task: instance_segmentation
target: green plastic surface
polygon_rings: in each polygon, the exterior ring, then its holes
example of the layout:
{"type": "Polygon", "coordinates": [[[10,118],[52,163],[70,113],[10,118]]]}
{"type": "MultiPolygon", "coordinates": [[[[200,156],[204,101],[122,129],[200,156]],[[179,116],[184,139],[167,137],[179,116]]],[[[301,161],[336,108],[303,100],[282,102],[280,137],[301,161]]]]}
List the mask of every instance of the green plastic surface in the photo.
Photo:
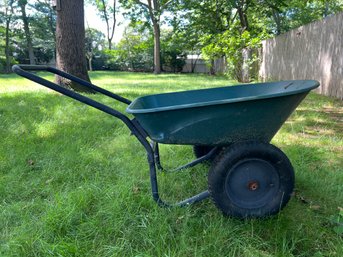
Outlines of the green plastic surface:
{"type": "Polygon", "coordinates": [[[151,139],[160,143],[198,145],[227,145],[237,141],[256,140],[269,142],[289,116],[304,98],[309,91],[319,86],[319,82],[312,80],[298,80],[294,81],[287,81],[252,84],[197,90],[151,95],[135,99],[127,108],[127,112],[133,114],[138,121],[146,131],[151,139]]]}

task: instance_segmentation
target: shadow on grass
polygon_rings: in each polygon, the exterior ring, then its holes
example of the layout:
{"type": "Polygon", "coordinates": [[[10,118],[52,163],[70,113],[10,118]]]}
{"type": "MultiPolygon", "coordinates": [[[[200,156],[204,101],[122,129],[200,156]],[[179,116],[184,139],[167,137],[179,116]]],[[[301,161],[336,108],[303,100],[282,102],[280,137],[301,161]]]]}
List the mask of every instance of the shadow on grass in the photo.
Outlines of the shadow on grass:
{"type": "Polygon", "coordinates": [[[297,117],[291,117],[288,121],[292,123],[292,126],[285,126],[284,130],[290,133],[300,133],[303,135],[313,136],[334,135],[341,135],[343,132],[343,124],[341,120],[343,117],[341,114],[337,113],[337,116],[334,116],[328,115],[323,111],[315,111],[301,110],[297,110],[297,117]],[[304,119],[300,118],[299,120],[299,116],[305,117],[304,119]],[[313,113],[313,118],[310,117],[313,113]]]}
{"type": "MultiPolygon", "coordinates": [[[[40,92],[41,93],[18,93],[14,96],[5,96],[1,98],[0,109],[1,117],[6,117],[1,125],[1,135],[4,139],[0,144],[3,151],[2,156],[5,161],[0,163],[0,167],[4,174],[12,173],[18,175],[18,185],[22,190],[11,190],[5,186],[0,192],[4,198],[15,200],[29,199],[38,196],[45,198],[59,188],[78,187],[84,179],[89,180],[96,179],[100,171],[102,176],[115,184],[119,179],[132,176],[132,192],[139,191],[144,188],[143,198],[150,197],[149,168],[146,159],[146,152],[135,137],[131,136],[128,128],[118,119],[86,105],[60,95],[40,92]],[[50,192],[39,192],[45,183],[53,185],[50,192]],[[23,189],[27,183],[34,183],[35,187],[28,190],[23,189]],[[138,180],[141,176],[144,185],[138,180]],[[32,178],[35,182],[30,182],[32,178]]],[[[105,99],[99,96],[95,96],[100,101],[110,103],[112,99],[105,99]]],[[[192,189],[197,193],[203,189],[192,184],[192,189]]],[[[125,105],[113,105],[123,111],[125,105]]],[[[166,159],[174,159],[172,155],[166,159]]],[[[13,186],[14,180],[9,185],[13,186]]],[[[161,181],[164,185],[168,183],[161,181]]],[[[172,194],[168,188],[168,193],[172,194]]],[[[131,193],[130,189],[126,191],[131,193]]]]}
{"type": "MultiPolygon", "coordinates": [[[[39,170],[52,168],[60,171],[65,170],[81,169],[82,166],[91,165],[90,171],[96,168],[107,166],[111,162],[107,153],[102,154],[97,148],[104,149],[113,143],[113,138],[119,137],[119,144],[122,144],[123,139],[121,135],[129,136],[129,130],[124,127],[118,120],[105,114],[101,115],[99,111],[96,110],[56,94],[34,93],[36,94],[18,93],[14,96],[2,96],[0,104],[0,111],[2,120],[0,133],[2,138],[1,144],[3,163],[1,161],[2,171],[6,173],[10,172],[17,173],[19,177],[33,174],[39,170]]],[[[130,141],[123,146],[130,147],[130,141]]],[[[109,151],[113,154],[115,147],[109,151]]],[[[124,153],[118,152],[119,156],[124,153]]]]}
{"type": "MultiPolygon", "coordinates": [[[[229,254],[233,244],[236,250],[227,256],[289,256],[294,255],[314,256],[316,252],[323,251],[328,256],[339,247],[341,241],[320,224],[340,200],[339,185],[341,178],[332,174],[329,169],[338,165],[329,162],[333,153],[324,148],[290,140],[282,149],[287,153],[296,169],[298,192],[317,205],[330,205],[321,216],[294,200],[279,215],[267,220],[244,221],[224,218],[208,201],[187,209],[158,209],[151,199],[148,167],[144,150],[135,139],[129,136],[129,130],[117,119],[60,95],[47,93],[17,93],[11,96],[3,95],[0,102],[1,127],[0,156],[0,197],[7,215],[0,216],[0,229],[9,231],[0,242],[10,247],[8,251],[17,256],[34,255],[44,256],[52,252],[56,255],[101,256],[124,256],[129,253],[146,253],[150,256],[161,256],[166,253],[165,249],[175,250],[175,256],[193,256],[195,248],[202,246],[197,255],[207,256],[229,254]],[[112,254],[106,254],[110,245],[113,249],[112,254]]],[[[168,198],[172,192],[168,189],[176,187],[176,196],[187,195],[191,191],[200,192],[204,184],[199,179],[206,180],[206,172],[208,167],[204,167],[205,174],[192,173],[179,176],[171,183],[162,175],[168,198]]],[[[176,159],[184,159],[186,154],[184,148],[176,151],[166,146],[162,150],[170,164],[174,164],[176,159]]],[[[113,104],[112,100],[97,95],[93,97],[124,111],[125,106],[113,104]]],[[[127,86],[124,90],[126,96],[131,99],[137,94],[126,90],[127,86]]],[[[301,120],[297,123],[297,127],[301,127],[301,120]]]]}
{"type": "Polygon", "coordinates": [[[282,128],[283,130],[291,134],[301,133],[302,136],[314,137],[331,136],[336,136],[340,137],[343,133],[343,103],[340,101],[332,98],[328,98],[323,96],[314,94],[310,94],[291,116],[286,123],[288,124],[282,128]]]}

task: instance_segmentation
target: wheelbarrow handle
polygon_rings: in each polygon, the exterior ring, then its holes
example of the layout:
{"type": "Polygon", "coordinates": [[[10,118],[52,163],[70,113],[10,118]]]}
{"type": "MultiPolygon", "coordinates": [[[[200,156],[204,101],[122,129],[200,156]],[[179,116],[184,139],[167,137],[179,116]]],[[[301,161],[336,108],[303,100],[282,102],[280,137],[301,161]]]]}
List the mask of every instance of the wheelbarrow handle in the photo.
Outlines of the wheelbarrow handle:
{"type": "Polygon", "coordinates": [[[130,104],[132,102],[131,101],[127,99],[95,85],[91,83],[72,75],[52,67],[44,65],[14,65],[12,68],[13,72],[17,73],[17,74],[25,77],[31,80],[43,85],[44,86],[46,86],[45,82],[41,81],[40,83],[36,80],[38,76],[26,71],[46,71],[68,79],[82,85],[95,91],[103,94],[116,100],[126,104],[130,104]]]}
{"type": "MultiPolygon", "coordinates": [[[[150,170],[150,179],[153,198],[160,206],[168,207],[175,206],[188,206],[188,205],[202,200],[208,197],[209,193],[207,190],[199,194],[173,205],[167,203],[162,200],[159,195],[155,161],[154,155],[154,151],[147,139],[148,135],[136,119],[131,120],[124,114],[90,98],[58,85],[50,81],[36,75],[28,71],[47,71],[71,80],[94,90],[124,103],[129,104],[132,102],[126,99],[94,85],[81,79],[59,70],[48,66],[34,65],[15,65],[11,68],[15,73],[30,80],[49,88],[62,94],[107,113],[121,120],[129,128],[132,133],[144,147],[146,151],[150,170]]],[[[188,165],[183,167],[188,167],[188,165]]]]}
{"type": "Polygon", "coordinates": [[[82,84],[86,83],[92,86],[89,87],[99,92],[105,91],[107,96],[113,97],[111,92],[102,89],[82,80],[71,75],[51,67],[46,66],[24,65],[14,65],[12,68],[13,71],[19,75],[28,79],[51,89],[85,104],[93,107],[119,119],[123,122],[145,147],[150,146],[145,137],[147,136],[143,133],[144,129],[136,122],[130,120],[127,116],[120,112],[108,106],[94,100],[90,98],[58,85],[54,83],[27,71],[27,70],[34,71],[48,71],[58,75],[62,75],[64,77],[69,78],[76,82],[82,81],[82,84]]]}

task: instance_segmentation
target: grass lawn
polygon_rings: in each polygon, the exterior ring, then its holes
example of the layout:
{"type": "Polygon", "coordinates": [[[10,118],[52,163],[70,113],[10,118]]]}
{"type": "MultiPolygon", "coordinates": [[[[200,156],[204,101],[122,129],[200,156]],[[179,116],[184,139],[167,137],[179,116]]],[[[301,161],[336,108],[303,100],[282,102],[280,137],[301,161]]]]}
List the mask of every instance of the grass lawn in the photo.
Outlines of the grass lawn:
{"type": "MultiPolygon", "coordinates": [[[[296,192],[287,206],[276,216],[263,220],[239,220],[222,216],[210,200],[185,208],[166,209],[158,207],[152,199],[145,150],[119,120],[13,75],[0,75],[0,256],[206,256],[343,256],[343,105],[341,101],[311,93],[298,108],[271,142],[281,148],[291,160],[296,172],[296,192]]],[[[213,77],[202,75],[181,75],[165,74],[157,76],[151,74],[112,72],[92,72],[91,77],[93,83],[131,99],[139,96],[162,92],[221,86],[234,83],[223,77],[213,77]]],[[[159,174],[161,195],[172,202],[201,191],[206,187],[208,166],[204,164],[178,174],[159,174]]],[[[192,148],[188,146],[163,146],[161,147],[162,161],[167,167],[174,167],[192,159],[192,148]]],[[[123,111],[126,106],[96,94],[94,98],[123,111]]]]}

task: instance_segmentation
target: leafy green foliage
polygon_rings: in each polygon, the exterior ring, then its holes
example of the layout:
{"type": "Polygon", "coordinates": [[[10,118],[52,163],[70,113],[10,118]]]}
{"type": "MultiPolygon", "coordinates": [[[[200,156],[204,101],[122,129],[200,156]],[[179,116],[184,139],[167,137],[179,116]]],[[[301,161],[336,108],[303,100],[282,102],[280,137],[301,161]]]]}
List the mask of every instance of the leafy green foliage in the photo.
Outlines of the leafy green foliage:
{"type": "Polygon", "coordinates": [[[96,29],[92,28],[87,28],[85,31],[85,47],[86,57],[88,60],[88,65],[90,70],[97,69],[101,69],[105,64],[103,51],[102,51],[105,47],[105,35],[100,31],[96,29]]]}
{"type": "Polygon", "coordinates": [[[1,40],[5,38],[5,27],[1,26],[0,27],[0,72],[4,70],[5,70],[6,63],[5,50],[5,40],[1,40]]]}
{"type": "Polygon", "coordinates": [[[117,0],[88,0],[91,4],[95,6],[101,19],[105,21],[107,29],[106,35],[107,37],[108,45],[108,49],[112,50],[112,40],[114,36],[115,29],[117,21],[116,20],[116,14],[118,11],[117,0]]]}
{"type": "Polygon", "coordinates": [[[256,65],[257,57],[255,49],[259,47],[262,40],[287,31],[294,28],[324,17],[342,10],[343,6],[343,1],[333,1],[311,0],[304,1],[294,0],[290,1],[278,0],[232,0],[228,1],[224,0],[218,0],[214,1],[206,0],[186,0],[179,2],[179,8],[172,9],[178,14],[171,22],[176,32],[180,35],[187,35],[192,35],[195,42],[191,45],[200,47],[203,56],[208,60],[209,66],[216,59],[224,57],[227,61],[229,74],[234,78],[241,80],[242,72],[245,68],[250,71],[250,79],[256,78],[256,65]],[[244,60],[244,51],[250,52],[248,60],[244,60]]]}
{"type": "MultiPolygon", "coordinates": [[[[23,24],[21,17],[21,12],[19,4],[28,2],[27,8],[27,12],[30,31],[35,58],[38,63],[47,63],[53,59],[55,54],[55,28],[56,16],[52,9],[51,4],[49,0],[40,0],[38,1],[22,1],[24,2],[13,1],[12,16],[10,24],[10,50],[11,63],[27,63],[29,59],[28,55],[26,38],[24,33],[23,24]]],[[[0,19],[0,61],[3,65],[4,59],[3,57],[5,52],[4,46],[5,44],[5,25],[6,21],[4,13],[4,8],[9,5],[5,3],[5,7],[0,5],[0,10],[1,16],[5,19],[0,19]]],[[[0,72],[2,70],[0,66],[0,72]]]]}
{"type": "Polygon", "coordinates": [[[186,54],[184,50],[183,41],[178,36],[174,34],[172,30],[162,30],[162,37],[161,35],[162,43],[162,56],[161,60],[163,67],[164,70],[175,72],[180,72],[185,64],[186,54]]]}
{"type": "MultiPolygon", "coordinates": [[[[202,53],[204,57],[208,60],[214,60],[225,56],[228,66],[228,75],[241,81],[241,69],[243,62],[242,50],[246,49],[250,49],[250,55],[248,59],[248,69],[252,70],[254,68],[254,64],[258,61],[258,54],[257,49],[261,46],[261,42],[268,37],[268,34],[264,31],[256,35],[248,31],[244,31],[243,33],[237,33],[237,30],[228,30],[221,34],[217,34],[216,36],[209,36],[203,38],[203,44],[202,53]]],[[[253,74],[250,78],[254,78],[253,74]]]]}
{"type": "Polygon", "coordinates": [[[111,69],[118,70],[145,71],[151,71],[153,66],[153,39],[150,33],[145,29],[141,27],[127,27],[120,42],[116,46],[115,50],[105,50],[108,57],[107,63],[107,67],[111,69]]]}
{"type": "MultiPolygon", "coordinates": [[[[154,49],[153,37],[149,30],[142,23],[136,23],[136,26],[129,26],[125,29],[122,40],[116,45],[115,50],[105,50],[107,57],[106,65],[109,69],[118,70],[143,71],[153,71],[153,47],[154,49]]],[[[161,37],[163,42],[161,46],[162,50],[161,53],[162,59],[161,61],[164,69],[173,72],[178,72],[182,70],[186,57],[180,42],[174,35],[172,31],[168,30],[162,30],[161,37]]]]}
{"type": "MultiPolygon", "coordinates": [[[[127,1],[111,0],[86,0],[98,9],[98,14],[105,22],[107,18],[107,40],[111,41],[112,30],[115,26],[115,16],[120,10],[131,22],[130,27],[135,27],[137,31],[145,31],[141,40],[134,39],[133,46],[128,51],[127,39],[123,39],[122,44],[110,54],[103,53],[96,53],[102,58],[94,59],[93,62],[99,61],[97,68],[104,66],[104,60],[109,56],[107,67],[121,68],[117,65],[124,65],[121,69],[146,70],[151,70],[151,59],[153,40],[159,30],[162,34],[160,51],[161,57],[161,63],[168,66],[168,70],[180,70],[186,55],[198,55],[202,53],[210,65],[215,59],[224,57],[228,65],[228,74],[233,78],[241,79],[242,75],[242,69],[248,67],[250,79],[256,79],[256,67],[257,57],[255,49],[259,47],[261,40],[290,30],[313,21],[318,20],[343,10],[343,0],[216,0],[183,0],[177,1],[161,0],[155,1],[156,5],[150,13],[148,2],[143,0],[131,0],[127,1]],[[167,30],[172,30],[169,37],[164,35],[165,25],[168,25],[167,30]],[[246,49],[250,52],[247,60],[243,58],[243,53],[246,49]],[[160,28],[154,31],[153,19],[160,28]],[[118,2],[121,3],[122,8],[118,10],[118,2]],[[149,33],[149,39],[145,38],[149,33]]],[[[55,58],[55,34],[56,14],[52,9],[50,0],[28,0],[27,10],[29,25],[32,36],[35,56],[37,63],[48,63],[55,58]]],[[[13,4],[13,11],[10,24],[10,47],[9,51],[11,64],[18,62],[27,63],[29,58],[24,35],[23,24],[20,18],[19,1],[5,0],[0,3],[0,71],[3,71],[6,65],[5,60],[5,32],[6,18],[5,7],[13,4]]],[[[107,44],[112,46],[111,42],[107,44]]]]}

